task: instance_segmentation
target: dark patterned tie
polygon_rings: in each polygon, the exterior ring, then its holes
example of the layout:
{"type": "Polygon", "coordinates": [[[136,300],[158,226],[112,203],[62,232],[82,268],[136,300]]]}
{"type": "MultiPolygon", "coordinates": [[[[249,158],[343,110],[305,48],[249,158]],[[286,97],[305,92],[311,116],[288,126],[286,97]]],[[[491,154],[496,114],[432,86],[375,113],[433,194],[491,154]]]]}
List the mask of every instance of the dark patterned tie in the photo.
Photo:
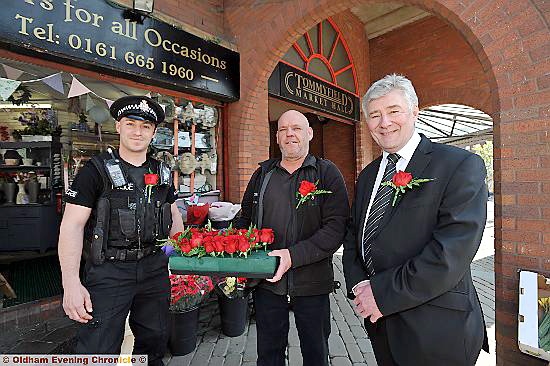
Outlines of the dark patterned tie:
{"type": "MultiPolygon", "coordinates": [[[[363,238],[364,258],[368,271],[371,276],[375,274],[374,265],[373,267],[371,252],[372,241],[371,240],[375,234],[377,229],[384,214],[392,199],[393,188],[389,186],[384,186],[380,185],[378,189],[369,213],[363,234],[363,238]]],[[[396,172],[396,164],[400,157],[398,154],[392,153],[387,156],[387,163],[381,183],[390,180],[396,172]]]]}

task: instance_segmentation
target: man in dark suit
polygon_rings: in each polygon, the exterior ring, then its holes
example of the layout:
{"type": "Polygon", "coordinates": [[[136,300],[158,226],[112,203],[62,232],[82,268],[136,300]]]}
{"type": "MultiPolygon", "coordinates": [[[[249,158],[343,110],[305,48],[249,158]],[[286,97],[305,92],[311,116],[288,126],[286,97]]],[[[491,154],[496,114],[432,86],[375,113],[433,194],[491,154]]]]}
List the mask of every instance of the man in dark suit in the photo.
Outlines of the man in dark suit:
{"type": "Polygon", "coordinates": [[[417,133],[414,126],[418,113],[418,100],[412,83],[403,76],[392,74],[374,83],[363,98],[362,104],[370,133],[384,154],[369,164],[360,174],[357,181],[355,198],[344,244],[343,263],[348,296],[354,300],[357,313],[363,317],[379,365],[434,366],[474,365],[486,338],[483,316],[470,273],[470,264],[480,244],[486,219],[487,189],[485,183],[486,170],[481,158],[460,148],[434,143],[424,136],[417,133]],[[410,173],[412,177],[405,174],[391,184],[387,183],[399,171],[410,173]],[[415,179],[431,179],[414,186],[415,179]],[[405,192],[395,193],[402,184],[405,192]]]}

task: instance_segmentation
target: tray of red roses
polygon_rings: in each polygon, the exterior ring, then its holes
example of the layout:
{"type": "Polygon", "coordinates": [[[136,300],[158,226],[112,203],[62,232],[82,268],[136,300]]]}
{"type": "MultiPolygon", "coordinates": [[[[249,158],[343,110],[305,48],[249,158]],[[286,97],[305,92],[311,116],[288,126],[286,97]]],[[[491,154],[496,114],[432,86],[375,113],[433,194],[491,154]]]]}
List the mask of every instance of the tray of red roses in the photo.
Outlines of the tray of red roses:
{"type": "Polygon", "coordinates": [[[172,274],[196,274],[245,277],[250,278],[272,278],[278,266],[278,257],[268,255],[267,246],[273,242],[274,237],[272,229],[263,229],[259,230],[252,228],[239,230],[231,228],[219,230],[208,228],[188,228],[184,231],[178,233],[163,242],[162,250],[169,256],[169,267],[172,274]]]}

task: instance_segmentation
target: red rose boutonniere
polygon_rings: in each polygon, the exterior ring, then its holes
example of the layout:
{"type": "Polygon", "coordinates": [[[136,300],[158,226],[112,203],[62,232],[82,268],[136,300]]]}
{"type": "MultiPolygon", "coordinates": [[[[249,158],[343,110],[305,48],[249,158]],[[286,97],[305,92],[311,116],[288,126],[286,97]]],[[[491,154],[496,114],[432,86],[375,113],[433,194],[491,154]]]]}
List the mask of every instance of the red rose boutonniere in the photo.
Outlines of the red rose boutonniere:
{"type": "Polygon", "coordinates": [[[316,195],[324,194],[328,194],[333,193],[330,191],[317,189],[318,180],[314,183],[304,180],[302,180],[300,186],[297,193],[296,191],[296,196],[299,200],[296,209],[302,204],[303,204],[308,200],[313,200],[316,195]]]}
{"type": "Polygon", "coordinates": [[[150,203],[151,195],[152,191],[152,187],[158,184],[159,180],[159,176],[157,174],[149,173],[148,174],[144,174],[144,180],[146,188],[146,194],[147,202],[150,203]]]}
{"type": "Polygon", "coordinates": [[[386,181],[380,184],[383,186],[391,186],[394,190],[394,197],[392,202],[392,206],[395,206],[397,199],[406,192],[406,189],[412,189],[416,186],[420,186],[420,184],[434,180],[435,179],[421,178],[413,178],[412,174],[407,172],[402,171],[398,171],[392,178],[390,181],[386,181]]]}

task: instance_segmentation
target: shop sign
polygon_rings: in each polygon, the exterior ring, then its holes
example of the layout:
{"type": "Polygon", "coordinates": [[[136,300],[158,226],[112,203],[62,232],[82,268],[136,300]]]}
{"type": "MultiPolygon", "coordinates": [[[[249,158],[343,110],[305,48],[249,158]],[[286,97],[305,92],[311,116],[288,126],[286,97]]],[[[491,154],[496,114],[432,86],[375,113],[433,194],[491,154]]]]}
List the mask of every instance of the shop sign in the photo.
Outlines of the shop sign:
{"type": "Polygon", "coordinates": [[[285,63],[280,62],[275,69],[269,80],[269,93],[273,95],[311,108],[356,121],[359,121],[360,117],[359,107],[360,103],[358,97],[351,93],[326,82],[312,75],[308,74],[285,63]]]}
{"type": "Polygon", "coordinates": [[[124,8],[109,1],[101,0],[2,0],[2,13],[0,17],[0,45],[12,51],[105,73],[145,83],[205,96],[226,101],[239,100],[239,54],[219,45],[213,40],[206,40],[150,17],[145,17],[142,24],[123,18],[124,8]]]}

